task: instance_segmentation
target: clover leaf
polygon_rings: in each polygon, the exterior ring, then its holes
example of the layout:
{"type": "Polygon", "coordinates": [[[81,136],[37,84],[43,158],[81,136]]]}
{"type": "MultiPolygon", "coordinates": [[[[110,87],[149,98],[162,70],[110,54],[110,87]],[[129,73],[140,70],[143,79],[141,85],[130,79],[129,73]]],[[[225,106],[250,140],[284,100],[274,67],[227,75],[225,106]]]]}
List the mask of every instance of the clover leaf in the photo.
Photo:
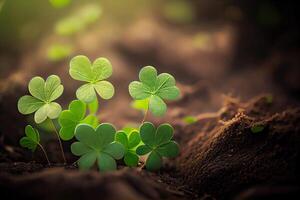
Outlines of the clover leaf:
{"type": "Polygon", "coordinates": [[[75,132],[75,136],[78,142],[74,142],[71,146],[71,152],[75,155],[81,157],[77,162],[80,169],[83,170],[88,170],[97,162],[98,167],[100,171],[106,171],[115,170],[117,166],[115,159],[121,159],[124,155],[125,150],[122,144],[114,141],[115,137],[116,130],[111,124],[107,123],[101,123],[95,130],[92,126],[85,124],[81,124],[76,127],[75,132]]]}
{"type": "Polygon", "coordinates": [[[86,103],[91,103],[97,98],[96,93],[97,92],[99,96],[105,99],[111,99],[114,94],[114,87],[110,82],[103,80],[109,78],[112,74],[112,66],[110,62],[105,58],[97,58],[92,64],[86,56],[80,55],[73,58],[70,63],[70,68],[69,72],[72,78],[76,80],[82,81],[87,83],[83,85],[76,91],[76,95],[78,99],[83,101],[86,103]]]}
{"type": "Polygon", "coordinates": [[[130,167],[134,167],[137,166],[139,160],[139,156],[136,153],[136,149],[138,145],[139,145],[141,141],[139,133],[137,131],[133,130],[128,134],[124,131],[118,131],[116,135],[116,141],[120,142],[125,148],[124,161],[126,165],[130,167]]]}
{"type": "Polygon", "coordinates": [[[54,119],[58,117],[61,112],[61,107],[58,103],[52,102],[61,96],[63,92],[64,88],[59,77],[55,75],[52,75],[47,78],[46,82],[42,77],[34,77],[29,83],[28,87],[31,95],[26,95],[20,98],[18,102],[18,109],[20,113],[25,114],[30,114],[35,112],[34,119],[37,124],[44,122],[47,118],[54,119]]]}
{"type": "Polygon", "coordinates": [[[27,125],[25,129],[25,136],[20,139],[20,144],[22,147],[30,149],[33,153],[36,149],[36,148],[40,142],[40,136],[38,131],[31,126],[29,125],[27,125]]]}
{"type": "Polygon", "coordinates": [[[97,117],[93,115],[89,115],[85,118],[86,112],[86,107],[87,107],[85,103],[79,100],[75,100],[70,103],[69,108],[70,109],[62,111],[59,117],[58,121],[61,127],[59,134],[62,139],[65,140],[69,140],[73,138],[76,126],[81,123],[85,123],[90,125],[94,127],[98,127],[98,119],[97,117]]]}
{"type": "Polygon", "coordinates": [[[49,165],[50,165],[50,162],[46,152],[42,145],[40,143],[40,136],[38,130],[34,129],[32,126],[28,125],[27,125],[25,129],[25,135],[27,136],[22,137],[19,142],[22,147],[30,149],[33,153],[36,149],[38,145],[44,154],[45,158],[46,158],[49,165]]]}
{"type": "Polygon", "coordinates": [[[139,78],[140,82],[136,81],[131,82],[129,86],[129,92],[133,99],[137,100],[141,100],[149,98],[149,108],[152,113],[156,116],[161,116],[165,114],[167,107],[163,100],[173,100],[177,99],[180,93],[179,89],[175,85],[175,80],[173,76],[167,73],[162,73],[157,76],[157,71],[154,67],[150,66],[146,66],[141,69],[139,73],[139,78]]]}
{"type": "Polygon", "coordinates": [[[175,157],[179,154],[179,146],[175,141],[171,140],[173,136],[173,129],[171,125],[167,124],[162,124],[156,129],[154,125],[149,122],[144,122],[140,128],[140,135],[141,139],[144,144],[138,147],[136,151],[138,155],[144,155],[150,153],[147,159],[146,164],[146,168],[151,171],[157,170],[161,167],[162,163],[162,157],[166,157],[170,158],[175,157]]]}

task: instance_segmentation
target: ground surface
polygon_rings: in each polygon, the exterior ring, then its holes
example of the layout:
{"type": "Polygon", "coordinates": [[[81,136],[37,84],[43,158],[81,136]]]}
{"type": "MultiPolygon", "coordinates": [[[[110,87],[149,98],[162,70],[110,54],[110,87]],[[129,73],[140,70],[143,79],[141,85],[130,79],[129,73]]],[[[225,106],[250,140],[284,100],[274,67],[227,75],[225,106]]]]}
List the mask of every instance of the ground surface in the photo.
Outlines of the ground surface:
{"type": "Polygon", "coordinates": [[[175,138],[181,146],[181,155],[173,160],[165,160],[164,166],[159,173],[150,173],[141,168],[131,169],[120,165],[120,170],[102,175],[95,170],[88,172],[80,172],[73,163],[76,159],[69,152],[69,143],[64,144],[69,164],[65,166],[60,166],[61,159],[55,139],[50,135],[45,145],[50,154],[50,159],[57,164],[48,168],[40,151],[33,155],[17,146],[27,119],[17,113],[16,100],[25,93],[28,80],[35,75],[47,76],[51,74],[57,74],[61,76],[66,91],[61,101],[64,104],[75,97],[74,92],[78,84],[68,76],[68,61],[56,63],[48,63],[40,56],[42,47],[52,38],[45,39],[36,50],[23,54],[18,62],[20,66],[9,72],[1,81],[0,117],[1,121],[0,186],[1,194],[15,198],[48,199],[83,199],[99,196],[103,199],[226,199],[230,198],[243,199],[268,199],[299,195],[299,159],[300,135],[299,84],[295,77],[299,72],[297,60],[292,59],[298,54],[294,52],[285,53],[275,49],[263,61],[245,63],[233,57],[235,52],[234,37],[237,31],[229,24],[212,30],[206,30],[210,38],[205,45],[193,45],[191,34],[195,29],[185,32],[154,18],[145,17],[115,37],[101,29],[102,39],[97,38],[99,33],[95,31],[79,39],[76,45],[79,51],[93,59],[99,56],[107,57],[112,60],[114,71],[112,81],[116,87],[116,96],[109,102],[100,102],[100,112],[99,117],[102,122],[112,122],[119,128],[129,124],[138,124],[142,119],[141,113],[130,108],[130,99],[127,88],[129,82],[136,79],[140,67],[147,65],[157,66],[159,72],[168,72],[174,75],[182,92],[182,98],[178,101],[169,103],[168,113],[165,117],[156,119],[150,116],[148,120],[157,123],[170,122],[175,128],[175,138]],[[197,116],[199,122],[189,125],[183,123],[182,118],[187,115],[197,116]],[[251,127],[258,124],[265,127],[261,133],[251,133],[251,127]],[[87,48],[84,44],[92,39],[94,46],[87,48]],[[243,63],[243,66],[235,66],[231,63],[243,63]],[[147,30],[147,34],[138,34],[143,30],[147,30]]]}

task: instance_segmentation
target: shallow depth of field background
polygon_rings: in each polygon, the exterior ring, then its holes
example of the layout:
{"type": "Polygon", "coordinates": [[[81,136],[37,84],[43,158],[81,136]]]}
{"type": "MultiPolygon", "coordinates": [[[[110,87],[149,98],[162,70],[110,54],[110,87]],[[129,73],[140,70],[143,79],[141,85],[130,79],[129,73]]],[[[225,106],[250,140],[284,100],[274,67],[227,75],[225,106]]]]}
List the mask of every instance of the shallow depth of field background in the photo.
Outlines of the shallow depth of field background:
{"type": "Polygon", "coordinates": [[[51,0],[0,0],[0,87],[1,119],[10,120],[23,120],[21,115],[16,112],[16,100],[27,92],[27,83],[34,76],[38,75],[44,77],[54,74],[61,76],[65,91],[59,101],[66,107],[67,102],[75,98],[75,91],[80,83],[71,79],[68,73],[69,61],[73,56],[81,54],[86,55],[92,60],[98,57],[107,57],[112,63],[114,71],[110,79],[117,89],[113,99],[108,101],[100,100],[100,121],[109,121],[121,127],[126,124],[139,122],[142,117],[140,112],[130,108],[131,101],[127,88],[130,81],[137,79],[137,74],[140,68],[147,65],[154,65],[160,72],[169,72],[176,77],[179,86],[185,94],[190,92],[195,98],[186,98],[184,107],[171,104],[170,112],[183,116],[215,111],[220,108],[223,94],[243,99],[247,99],[259,94],[266,93],[288,105],[298,104],[300,85],[298,79],[299,72],[298,17],[296,6],[289,2],[271,1],[200,0],[196,1],[181,0],[51,0]]]}

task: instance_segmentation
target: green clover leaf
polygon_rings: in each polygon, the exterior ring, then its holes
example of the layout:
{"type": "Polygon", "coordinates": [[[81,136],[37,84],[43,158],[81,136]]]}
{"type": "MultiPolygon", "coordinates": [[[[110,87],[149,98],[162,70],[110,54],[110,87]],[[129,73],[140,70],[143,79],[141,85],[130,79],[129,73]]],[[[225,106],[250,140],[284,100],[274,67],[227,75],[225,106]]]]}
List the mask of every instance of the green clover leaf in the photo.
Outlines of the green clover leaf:
{"type": "Polygon", "coordinates": [[[75,132],[75,136],[78,142],[74,142],[71,146],[71,152],[75,155],[81,157],[77,162],[80,169],[83,170],[88,170],[97,162],[98,167],[100,171],[109,171],[117,169],[116,159],[121,159],[124,155],[125,150],[122,144],[114,141],[116,132],[115,128],[111,124],[107,123],[102,123],[95,130],[92,126],[85,124],[81,124],[76,127],[75,132]]]}
{"type": "Polygon", "coordinates": [[[25,132],[26,136],[21,138],[19,142],[22,147],[30,149],[33,153],[35,151],[37,146],[39,145],[40,141],[40,136],[38,130],[34,129],[32,126],[28,125],[27,125],[25,129],[25,132]]]}
{"type": "Polygon", "coordinates": [[[34,118],[35,122],[39,124],[45,121],[47,118],[54,119],[58,118],[61,112],[61,107],[58,103],[52,102],[61,96],[63,92],[64,88],[59,77],[55,75],[52,75],[47,78],[46,82],[42,77],[34,77],[29,83],[28,87],[31,95],[26,95],[20,98],[18,102],[18,109],[20,113],[25,114],[30,114],[35,112],[34,118]]]}
{"type": "Polygon", "coordinates": [[[90,125],[94,127],[98,127],[98,119],[97,117],[93,115],[89,115],[85,118],[86,112],[86,107],[87,107],[85,103],[79,100],[75,100],[70,103],[69,108],[70,109],[62,111],[59,117],[58,121],[61,127],[59,134],[62,140],[68,140],[73,139],[76,126],[81,123],[85,123],[90,125]]]}
{"type": "Polygon", "coordinates": [[[140,82],[136,81],[131,82],[129,86],[129,92],[133,99],[138,100],[143,100],[149,98],[149,108],[152,113],[156,116],[161,116],[165,114],[167,107],[163,100],[174,100],[178,98],[180,93],[179,89],[175,86],[176,82],[173,76],[167,73],[162,73],[157,76],[157,71],[154,67],[150,66],[146,66],[141,69],[139,73],[139,78],[140,82]]]}
{"type": "Polygon", "coordinates": [[[179,153],[179,146],[175,141],[171,140],[173,136],[173,129],[171,125],[167,124],[162,124],[156,129],[154,125],[149,122],[144,122],[140,128],[140,135],[141,139],[144,145],[139,146],[136,150],[137,155],[144,155],[150,153],[147,159],[146,164],[146,168],[151,171],[157,170],[161,167],[162,163],[162,158],[165,157],[171,158],[176,157],[179,153]]]}
{"type": "Polygon", "coordinates": [[[86,56],[80,55],[73,58],[70,63],[70,68],[69,72],[72,78],[76,80],[82,81],[87,83],[83,85],[76,91],[76,95],[78,99],[83,101],[86,103],[91,103],[97,98],[96,93],[97,92],[99,96],[105,99],[111,99],[114,94],[114,87],[110,82],[103,80],[109,78],[112,74],[112,67],[110,61],[105,58],[97,58],[92,64],[86,56]]]}
{"type": "Polygon", "coordinates": [[[118,131],[116,135],[116,141],[122,144],[125,148],[124,161],[127,166],[132,167],[138,166],[137,165],[139,160],[139,156],[136,153],[136,149],[140,143],[141,141],[139,133],[137,131],[133,130],[128,134],[124,131],[118,131]]]}

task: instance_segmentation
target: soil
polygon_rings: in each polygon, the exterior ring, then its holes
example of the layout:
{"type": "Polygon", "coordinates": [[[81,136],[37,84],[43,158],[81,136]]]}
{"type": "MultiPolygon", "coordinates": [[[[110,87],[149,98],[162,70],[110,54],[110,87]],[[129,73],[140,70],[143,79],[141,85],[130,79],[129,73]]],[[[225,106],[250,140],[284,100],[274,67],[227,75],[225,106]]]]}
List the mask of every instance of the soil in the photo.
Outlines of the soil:
{"type": "MultiPolygon", "coordinates": [[[[158,173],[152,173],[140,168],[127,168],[120,163],[118,172],[100,173],[94,169],[87,172],[80,172],[74,163],[77,159],[70,154],[69,143],[64,143],[68,164],[62,167],[60,152],[54,135],[45,134],[45,147],[50,155],[50,159],[54,164],[49,168],[40,150],[33,154],[19,147],[18,140],[23,134],[23,129],[29,119],[19,114],[16,108],[17,99],[26,93],[28,79],[37,74],[44,76],[54,73],[61,76],[66,91],[60,103],[64,105],[73,98],[78,84],[67,75],[68,61],[49,63],[40,55],[44,45],[52,39],[46,39],[33,51],[20,56],[19,67],[12,70],[1,80],[0,117],[1,124],[0,157],[0,192],[2,197],[10,197],[10,199],[91,199],[97,197],[104,199],[242,199],[262,199],[287,198],[299,195],[300,133],[299,81],[295,77],[299,72],[297,57],[297,51],[286,53],[274,48],[266,58],[254,63],[232,60],[235,49],[233,43],[224,43],[223,39],[232,41],[238,30],[231,26],[220,27],[216,30],[207,30],[213,38],[208,45],[213,49],[200,49],[192,45],[191,33],[195,27],[186,32],[153,17],[146,17],[133,24],[118,37],[103,43],[107,38],[99,39],[97,31],[92,32],[87,38],[81,37],[75,46],[92,59],[102,55],[112,59],[114,74],[111,81],[116,85],[116,96],[109,102],[100,102],[100,121],[114,123],[118,129],[127,124],[138,124],[142,119],[141,113],[130,108],[130,98],[127,91],[127,87],[130,81],[137,79],[137,73],[140,67],[149,64],[156,66],[160,72],[171,72],[176,78],[183,95],[179,101],[169,103],[167,115],[163,118],[156,118],[149,116],[148,120],[157,124],[168,122],[175,127],[175,139],[180,144],[181,152],[177,159],[164,160],[163,168],[158,173]],[[102,46],[90,49],[81,44],[90,38],[102,46]],[[193,124],[185,124],[181,119],[187,115],[194,115],[199,120],[193,124]],[[264,126],[263,132],[253,133],[251,127],[258,124],[264,126]],[[239,69],[233,67],[231,63],[244,63],[239,69]],[[140,34],[140,30],[147,30],[149,34],[140,34]]],[[[106,37],[112,37],[109,33],[106,37]]]]}

